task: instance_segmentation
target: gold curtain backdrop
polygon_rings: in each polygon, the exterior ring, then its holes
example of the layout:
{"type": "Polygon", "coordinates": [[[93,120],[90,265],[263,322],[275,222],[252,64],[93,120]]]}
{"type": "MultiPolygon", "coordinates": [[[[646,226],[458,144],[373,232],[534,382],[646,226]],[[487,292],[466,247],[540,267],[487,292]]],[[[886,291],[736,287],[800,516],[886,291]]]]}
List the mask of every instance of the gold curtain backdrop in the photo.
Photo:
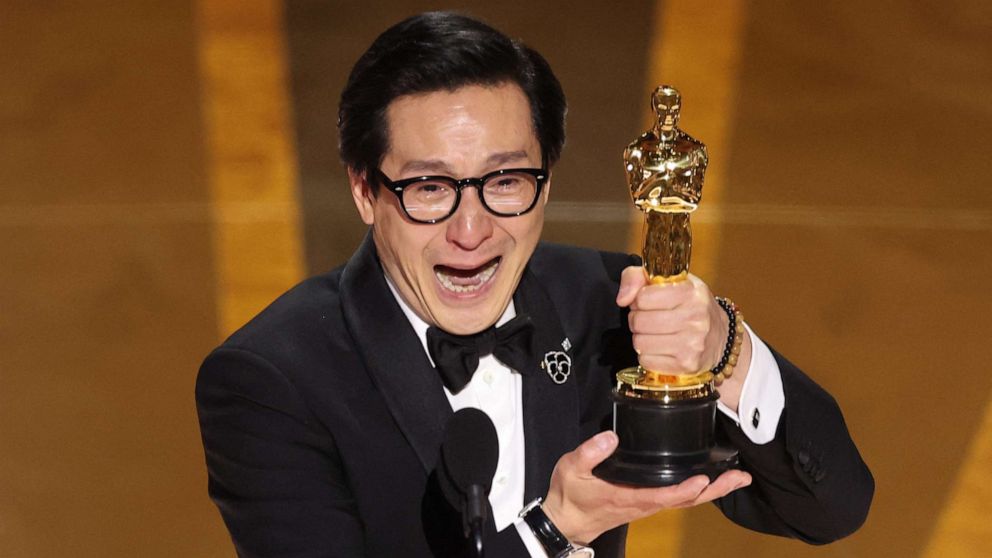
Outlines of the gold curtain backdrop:
{"type": "Polygon", "coordinates": [[[992,555],[992,483],[992,376],[985,368],[991,325],[992,160],[985,151],[992,142],[992,7],[982,0],[912,3],[633,0],[621,3],[385,1],[379,3],[258,0],[18,2],[0,4],[0,439],[0,555],[14,557],[235,556],[227,532],[209,499],[192,393],[198,362],[222,338],[296,281],[343,263],[363,235],[336,152],[336,100],[356,56],[389,24],[425,9],[454,8],[480,17],[546,54],[570,98],[568,146],[556,171],[545,239],[615,250],[629,249],[640,233],[639,217],[632,214],[620,162],[623,147],[646,126],[649,92],[656,83],[670,82],[683,92],[682,127],[709,146],[711,164],[699,213],[693,269],[719,293],[735,298],[760,336],[802,366],[836,397],[878,485],[867,525],[849,539],[822,548],[755,534],[726,522],[712,506],[657,515],[632,526],[630,557],[916,556],[977,558],[992,555]]]}

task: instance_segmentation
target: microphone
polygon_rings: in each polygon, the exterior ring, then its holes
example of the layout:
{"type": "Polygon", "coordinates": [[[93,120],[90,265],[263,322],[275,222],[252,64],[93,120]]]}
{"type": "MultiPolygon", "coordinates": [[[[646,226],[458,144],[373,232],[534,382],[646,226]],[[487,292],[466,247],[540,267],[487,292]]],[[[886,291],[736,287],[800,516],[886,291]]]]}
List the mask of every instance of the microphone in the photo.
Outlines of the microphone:
{"type": "Polygon", "coordinates": [[[496,430],[489,416],[479,409],[466,408],[457,411],[449,421],[441,448],[441,465],[446,486],[445,494],[451,504],[462,511],[464,535],[468,538],[477,557],[483,557],[483,539],[484,527],[487,520],[488,498],[499,457],[499,446],[496,430]]]}

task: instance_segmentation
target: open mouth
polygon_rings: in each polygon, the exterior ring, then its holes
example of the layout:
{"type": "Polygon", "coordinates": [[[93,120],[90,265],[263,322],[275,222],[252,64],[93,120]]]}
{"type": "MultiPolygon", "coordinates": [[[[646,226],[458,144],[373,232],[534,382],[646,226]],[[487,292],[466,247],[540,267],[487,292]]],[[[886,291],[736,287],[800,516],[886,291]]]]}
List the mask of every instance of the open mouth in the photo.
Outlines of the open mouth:
{"type": "Polygon", "coordinates": [[[496,257],[480,266],[468,269],[461,269],[443,265],[434,266],[435,275],[443,288],[451,292],[461,294],[474,292],[479,290],[486,285],[495,273],[501,261],[501,257],[496,257]]]}

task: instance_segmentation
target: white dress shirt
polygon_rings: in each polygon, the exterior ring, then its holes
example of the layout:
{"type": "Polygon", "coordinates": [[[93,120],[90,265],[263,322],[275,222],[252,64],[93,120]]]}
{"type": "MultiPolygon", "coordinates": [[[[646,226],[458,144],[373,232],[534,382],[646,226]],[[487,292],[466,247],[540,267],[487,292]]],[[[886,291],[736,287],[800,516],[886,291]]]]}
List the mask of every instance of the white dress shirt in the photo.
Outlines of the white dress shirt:
{"type": "MultiPolygon", "coordinates": [[[[524,521],[517,516],[524,505],[524,438],[522,408],[522,387],[520,374],[499,361],[492,355],[480,356],[479,365],[470,382],[458,394],[453,394],[445,387],[445,394],[454,411],[469,407],[477,408],[489,415],[495,426],[499,442],[499,458],[489,497],[495,524],[498,532],[513,523],[532,557],[547,558],[543,548],[524,521]]],[[[722,403],[718,403],[719,410],[736,422],[751,441],[761,445],[772,440],[784,405],[784,395],[779,368],[767,346],[744,324],[752,338],[752,359],[742,390],[737,414],[722,403]]],[[[389,287],[419,338],[433,366],[427,346],[426,333],[429,325],[413,312],[398,293],[390,278],[386,276],[389,287]]],[[[512,299],[496,326],[504,324],[516,316],[512,299]]]]}

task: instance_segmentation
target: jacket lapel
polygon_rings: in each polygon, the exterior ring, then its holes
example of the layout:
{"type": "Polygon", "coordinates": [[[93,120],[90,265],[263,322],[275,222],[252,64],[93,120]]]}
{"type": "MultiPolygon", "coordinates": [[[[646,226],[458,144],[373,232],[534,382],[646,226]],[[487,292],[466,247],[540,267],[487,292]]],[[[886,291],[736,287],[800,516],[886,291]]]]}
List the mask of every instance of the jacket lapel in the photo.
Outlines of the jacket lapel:
{"type": "MultiPolygon", "coordinates": [[[[381,393],[398,426],[417,454],[427,472],[434,468],[446,425],[453,413],[444,393],[442,384],[413,329],[388,288],[370,233],[345,267],[341,281],[343,314],[348,328],[376,386],[381,393]]],[[[573,370],[564,383],[558,384],[541,364],[548,353],[559,352],[571,356],[574,351],[563,348],[562,343],[566,338],[557,310],[539,280],[527,268],[514,297],[517,313],[530,315],[536,327],[530,373],[522,376],[522,390],[525,443],[525,499],[529,499],[546,494],[551,474],[559,457],[575,448],[579,441],[579,417],[578,383],[573,370]]]]}
{"type": "MultiPolygon", "coordinates": [[[[558,313],[543,286],[533,273],[526,269],[514,298],[517,314],[529,314],[535,325],[534,353],[530,359],[534,368],[522,376],[523,392],[523,411],[525,442],[525,502],[546,494],[552,472],[559,457],[575,448],[579,440],[579,409],[577,381],[573,370],[562,384],[556,383],[546,367],[542,368],[541,364],[548,353],[562,353],[571,358],[572,350],[562,347],[566,336],[558,313]]],[[[564,357],[558,356],[560,362],[564,357]]]]}
{"type": "Polygon", "coordinates": [[[426,471],[434,469],[446,424],[452,414],[439,377],[431,365],[420,341],[386,283],[370,232],[359,249],[345,267],[341,281],[341,298],[345,322],[368,369],[373,382],[382,394],[391,413],[400,429],[416,452],[426,471]]]}

